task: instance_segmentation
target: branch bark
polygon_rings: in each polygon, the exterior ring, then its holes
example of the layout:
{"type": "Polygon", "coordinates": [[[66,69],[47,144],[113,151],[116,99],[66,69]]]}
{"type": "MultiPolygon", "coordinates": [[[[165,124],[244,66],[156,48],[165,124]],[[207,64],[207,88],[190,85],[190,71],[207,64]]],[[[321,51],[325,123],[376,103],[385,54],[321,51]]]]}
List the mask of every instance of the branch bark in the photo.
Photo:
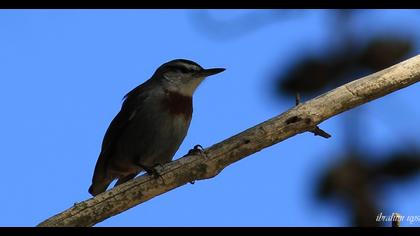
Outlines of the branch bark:
{"type": "Polygon", "coordinates": [[[42,222],[37,226],[91,226],[159,195],[193,181],[212,178],[222,171],[227,166],[263,149],[300,133],[313,130],[319,123],[331,117],[388,94],[420,81],[420,55],[419,55],[386,69],[346,84],[295,107],[277,116],[214,145],[205,149],[205,156],[195,155],[188,155],[165,165],[161,171],[162,178],[157,178],[147,175],[140,176],[128,182],[80,203],[42,222]]]}

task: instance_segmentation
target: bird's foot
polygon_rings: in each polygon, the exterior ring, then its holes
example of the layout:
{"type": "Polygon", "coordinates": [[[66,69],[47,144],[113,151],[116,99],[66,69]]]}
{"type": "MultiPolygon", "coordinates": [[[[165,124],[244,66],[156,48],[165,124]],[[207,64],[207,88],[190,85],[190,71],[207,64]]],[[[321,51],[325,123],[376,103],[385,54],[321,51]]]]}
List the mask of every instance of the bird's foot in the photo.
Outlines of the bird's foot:
{"type": "Polygon", "coordinates": [[[194,146],[192,150],[191,148],[185,156],[190,155],[199,155],[207,157],[204,149],[201,145],[198,144],[194,146]]]}
{"type": "MultiPolygon", "coordinates": [[[[192,155],[196,155],[205,156],[203,157],[207,158],[207,156],[204,149],[201,145],[198,144],[194,146],[192,150],[191,148],[186,155],[183,156],[192,155]]],[[[191,181],[190,180],[190,184],[194,184],[195,182],[195,180],[191,181]]]]}
{"type": "Polygon", "coordinates": [[[163,182],[164,180],[161,174],[161,169],[162,171],[163,167],[161,164],[157,164],[152,167],[146,167],[142,166],[142,167],[146,172],[147,174],[152,176],[156,179],[160,178],[160,180],[161,178],[163,182]]]}

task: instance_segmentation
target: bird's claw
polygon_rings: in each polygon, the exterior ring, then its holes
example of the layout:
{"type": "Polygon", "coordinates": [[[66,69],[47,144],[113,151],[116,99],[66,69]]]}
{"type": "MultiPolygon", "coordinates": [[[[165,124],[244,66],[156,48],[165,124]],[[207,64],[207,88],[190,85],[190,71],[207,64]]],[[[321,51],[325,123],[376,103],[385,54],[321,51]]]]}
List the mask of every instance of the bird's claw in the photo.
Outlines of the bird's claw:
{"type": "Polygon", "coordinates": [[[160,164],[156,164],[156,165],[150,168],[147,168],[143,167],[143,168],[146,172],[148,175],[152,175],[155,179],[159,179],[158,178],[162,179],[163,182],[164,180],[159,170],[158,171],[158,166],[161,169],[163,169],[163,166],[160,164]]]}
{"type": "MultiPolygon", "coordinates": [[[[200,155],[206,157],[207,157],[207,156],[203,147],[199,144],[198,144],[194,146],[192,150],[191,148],[186,155],[183,156],[194,155],[200,155]]],[[[195,184],[195,180],[193,180],[188,183],[192,184],[195,184]]]]}
{"type": "Polygon", "coordinates": [[[192,150],[191,148],[186,155],[197,155],[206,156],[205,150],[204,149],[201,145],[198,144],[194,146],[192,150]]]}

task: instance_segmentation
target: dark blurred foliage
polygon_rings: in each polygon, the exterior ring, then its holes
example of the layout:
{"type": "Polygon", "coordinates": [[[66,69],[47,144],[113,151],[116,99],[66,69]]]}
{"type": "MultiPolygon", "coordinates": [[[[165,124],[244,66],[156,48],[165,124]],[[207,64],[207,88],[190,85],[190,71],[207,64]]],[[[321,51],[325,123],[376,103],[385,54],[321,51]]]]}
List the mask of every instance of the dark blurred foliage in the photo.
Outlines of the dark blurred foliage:
{"type": "Polygon", "coordinates": [[[276,95],[281,98],[293,96],[297,92],[306,97],[312,97],[337,87],[350,81],[386,68],[408,58],[410,53],[414,48],[414,44],[413,39],[389,34],[375,35],[368,39],[362,40],[352,34],[350,21],[356,16],[359,11],[355,10],[344,9],[340,10],[331,11],[332,23],[330,26],[333,33],[333,37],[339,40],[339,46],[330,48],[319,55],[304,55],[291,65],[288,70],[276,73],[274,77],[275,88],[277,88],[276,95]]]}
{"type": "Polygon", "coordinates": [[[386,68],[403,60],[413,48],[413,44],[410,40],[402,38],[381,37],[371,39],[367,46],[363,46],[363,44],[356,44],[355,47],[348,47],[344,45],[338,50],[325,52],[325,54],[315,57],[310,56],[303,58],[291,67],[287,74],[280,73],[276,81],[277,94],[288,95],[292,95],[297,92],[311,96],[319,94],[348,82],[351,75],[358,71],[363,71],[366,75],[386,68]]]}
{"type": "Polygon", "coordinates": [[[408,152],[404,152],[398,151],[379,158],[384,161],[373,163],[365,161],[366,158],[365,153],[347,153],[346,157],[341,162],[327,170],[325,175],[321,179],[317,195],[320,200],[327,200],[334,197],[342,199],[352,210],[352,224],[359,226],[380,226],[381,222],[376,222],[376,217],[379,211],[375,200],[380,198],[381,189],[387,189],[383,187],[390,183],[408,180],[420,171],[420,151],[408,152]]]}
{"type": "MultiPolygon", "coordinates": [[[[303,56],[285,73],[279,73],[275,82],[277,86],[277,96],[286,95],[292,96],[297,92],[311,98],[353,80],[389,67],[403,60],[408,58],[415,45],[412,39],[390,35],[373,36],[366,42],[352,36],[348,22],[356,11],[335,11],[336,21],[332,26],[340,39],[340,46],[317,56],[303,56]]],[[[360,132],[360,114],[364,110],[358,109],[350,112],[342,124],[346,133],[345,148],[346,156],[340,163],[326,170],[325,177],[320,179],[318,189],[319,200],[329,200],[333,196],[340,199],[346,204],[342,207],[350,208],[352,225],[357,226],[381,226],[383,222],[376,222],[376,215],[385,207],[378,204],[380,198],[378,189],[390,180],[399,181],[406,180],[420,172],[420,153],[408,153],[394,152],[386,156],[376,158],[384,161],[373,164],[367,162],[371,157],[371,153],[365,152],[360,146],[359,140],[363,140],[364,132],[360,132]]],[[[340,157],[333,154],[331,158],[335,159],[340,157]]]]}
{"type": "MultiPolygon", "coordinates": [[[[361,39],[352,35],[351,24],[349,24],[352,18],[358,16],[359,10],[329,10],[333,23],[328,25],[334,33],[334,38],[339,40],[339,46],[326,50],[320,55],[304,55],[289,67],[286,71],[282,70],[274,74],[275,98],[285,98],[294,99],[295,93],[299,93],[304,97],[313,97],[350,81],[386,68],[408,58],[415,47],[415,41],[410,38],[388,34],[374,35],[367,39],[361,39]]],[[[372,154],[363,150],[359,140],[363,140],[364,131],[359,130],[361,126],[360,113],[365,110],[357,109],[347,113],[343,122],[343,129],[346,134],[345,147],[345,158],[336,154],[331,154],[331,160],[341,159],[342,161],[327,169],[320,178],[316,196],[318,200],[327,201],[337,197],[345,204],[341,206],[350,209],[353,226],[379,226],[383,224],[376,222],[377,214],[386,207],[378,205],[380,195],[386,190],[386,184],[407,180],[420,173],[420,151],[392,151],[384,156],[376,157],[376,162],[370,162],[372,154]]],[[[283,22],[294,17],[298,17],[304,11],[297,12],[292,10],[284,11],[277,10],[264,13],[256,12],[227,21],[219,21],[211,17],[208,12],[195,14],[195,23],[198,29],[215,39],[235,38],[274,22],[283,22]]],[[[274,68],[282,68],[281,65],[274,68]]]]}

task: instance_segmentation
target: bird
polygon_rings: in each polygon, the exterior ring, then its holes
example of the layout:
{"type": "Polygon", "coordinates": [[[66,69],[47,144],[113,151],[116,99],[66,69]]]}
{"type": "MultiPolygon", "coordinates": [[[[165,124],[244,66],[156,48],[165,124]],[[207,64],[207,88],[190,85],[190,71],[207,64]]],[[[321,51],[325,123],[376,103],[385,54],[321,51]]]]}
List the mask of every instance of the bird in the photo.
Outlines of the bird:
{"type": "Polygon", "coordinates": [[[194,61],[183,59],[175,59],[161,65],[148,80],[134,88],[123,97],[121,109],[111,122],[105,133],[102,143],[100,153],[95,166],[91,185],[87,191],[94,196],[106,191],[112,181],[117,180],[114,187],[129,181],[143,171],[149,174],[156,174],[156,167],[172,161],[174,155],[183,141],[188,131],[192,117],[193,107],[193,95],[197,88],[205,78],[223,72],[226,68],[215,68],[205,69],[194,61]]]}

